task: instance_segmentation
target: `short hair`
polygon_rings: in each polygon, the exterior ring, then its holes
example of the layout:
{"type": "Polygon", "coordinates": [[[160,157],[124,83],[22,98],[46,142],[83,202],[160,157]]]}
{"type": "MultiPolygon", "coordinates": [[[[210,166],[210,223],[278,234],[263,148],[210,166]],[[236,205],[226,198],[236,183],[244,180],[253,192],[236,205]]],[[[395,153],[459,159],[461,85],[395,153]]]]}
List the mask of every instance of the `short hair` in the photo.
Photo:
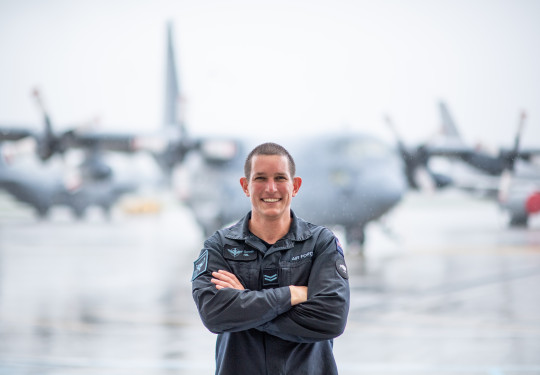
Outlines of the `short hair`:
{"type": "Polygon", "coordinates": [[[291,177],[294,177],[296,172],[296,168],[294,160],[289,152],[282,146],[278,144],[269,142],[258,145],[254,148],[249,154],[246,159],[244,166],[244,172],[245,176],[249,181],[251,172],[252,162],[253,157],[259,155],[277,155],[284,156],[287,158],[289,166],[289,170],[291,177]]]}

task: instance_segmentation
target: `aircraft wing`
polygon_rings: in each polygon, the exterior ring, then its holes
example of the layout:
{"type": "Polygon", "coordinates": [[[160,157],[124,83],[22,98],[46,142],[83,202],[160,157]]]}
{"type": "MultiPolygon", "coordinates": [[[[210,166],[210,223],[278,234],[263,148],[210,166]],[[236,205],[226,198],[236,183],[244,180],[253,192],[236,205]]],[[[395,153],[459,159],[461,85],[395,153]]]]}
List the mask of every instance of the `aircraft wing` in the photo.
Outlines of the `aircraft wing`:
{"type": "Polygon", "coordinates": [[[452,147],[436,147],[428,146],[425,148],[428,156],[431,157],[439,156],[459,159],[479,170],[490,175],[497,176],[501,174],[517,159],[522,159],[529,162],[534,156],[540,156],[540,149],[521,149],[517,151],[510,149],[501,149],[498,155],[491,155],[485,152],[477,150],[473,148],[464,146],[452,147]]]}
{"type": "MultiPolygon", "coordinates": [[[[517,157],[524,160],[529,161],[534,157],[536,157],[540,156],[540,148],[520,148],[518,152],[516,153],[516,157],[517,157]]],[[[514,151],[514,150],[506,148],[502,149],[501,150],[501,154],[504,155],[510,155],[515,152],[514,151]]]]}
{"type": "MultiPolygon", "coordinates": [[[[488,153],[481,151],[469,146],[464,145],[448,146],[435,146],[429,145],[425,147],[428,152],[430,156],[438,156],[459,157],[463,157],[475,154],[482,154],[486,156],[490,156],[488,153]]],[[[507,148],[500,149],[500,156],[506,156],[515,153],[515,157],[527,160],[534,156],[540,156],[540,148],[520,148],[517,152],[513,149],[507,148]]]]}
{"type": "Polygon", "coordinates": [[[29,130],[25,128],[21,128],[17,127],[18,128],[1,127],[0,130],[0,141],[17,141],[24,138],[29,137],[34,135],[34,132],[29,130]]]}
{"type": "Polygon", "coordinates": [[[461,160],[481,171],[490,175],[500,175],[506,167],[505,159],[500,158],[481,151],[478,151],[470,147],[463,146],[451,147],[436,147],[426,146],[426,152],[429,157],[437,157],[435,156],[452,158],[461,160]]]}
{"type": "Polygon", "coordinates": [[[472,148],[465,146],[438,146],[426,145],[424,147],[429,156],[437,156],[458,157],[462,157],[467,156],[475,152],[472,148]]]}
{"type": "Polygon", "coordinates": [[[102,150],[122,152],[131,152],[135,151],[134,142],[135,144],[135,135],[131,134],[117,134],[95,133],[84,133],[72,132],[65,135],[67,146],[74,148],[97,148],[102,150]]]}

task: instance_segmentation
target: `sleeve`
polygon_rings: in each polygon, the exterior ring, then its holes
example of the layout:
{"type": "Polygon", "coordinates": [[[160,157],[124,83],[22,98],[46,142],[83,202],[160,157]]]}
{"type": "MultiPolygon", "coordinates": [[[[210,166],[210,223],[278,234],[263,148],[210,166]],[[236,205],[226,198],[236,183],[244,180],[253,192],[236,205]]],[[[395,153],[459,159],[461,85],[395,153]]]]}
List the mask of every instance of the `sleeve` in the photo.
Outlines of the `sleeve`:
{"type": "MultiPolygon", "coordinates": [[[[213,272],[220,270],[232,271],[223,257],[221,250],[221,244],[211,238],[206,241],[199,257],[195,262],[195,268],[192,280],[192,295],[194,299],[203,324],[213,333],[233,332],[255,328],[270,321],[291,308],[291,295],[288,287],[256,291],[250,290],[239,290],[228,288],[218,290],[211,281],[213,272]]],[[[236,275],[241,282],[243,275],[236,275]]]]}
{"type": "Polygon", "coordinates": [[[332,339],[342,334],[345,328],[349,307],[349,298],[350,294],[347,270],[344,260],[343,252],[336,237],[328,231],[324,238],[319,237],[316,252],[317,256],[311,269],[308,284],[308,301],[295,306],[283,314],[257,328],[258,329],[288,341],[308,343],[332,339]]]}

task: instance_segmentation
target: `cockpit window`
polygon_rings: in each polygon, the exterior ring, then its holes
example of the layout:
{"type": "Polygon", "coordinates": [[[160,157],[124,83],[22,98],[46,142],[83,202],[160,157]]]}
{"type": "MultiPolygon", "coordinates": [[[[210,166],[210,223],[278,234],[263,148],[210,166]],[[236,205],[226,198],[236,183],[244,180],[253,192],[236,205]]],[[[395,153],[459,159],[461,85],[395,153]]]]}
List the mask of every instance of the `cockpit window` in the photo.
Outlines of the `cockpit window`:
{"type": "Polygon", "coordinates": [[[364,138],[358,139],[350,139],[339,142],[332,145],[332,154],[338,154],[344,157],[350,158],[354,160],[358,160],[364,158],[377,158],[386,156],[391,153],[391,149],[383,143],[375,139],[369,138],[364,138]]]}
{"type": "Polygon", "coordinates": [[[226,162],[232,160],[237,156],[238,150],[237,143],[232,140],[219,140],[206,140],[202,142],[200,148],[201,152],[208,161],[215,162],[226,162]]]}

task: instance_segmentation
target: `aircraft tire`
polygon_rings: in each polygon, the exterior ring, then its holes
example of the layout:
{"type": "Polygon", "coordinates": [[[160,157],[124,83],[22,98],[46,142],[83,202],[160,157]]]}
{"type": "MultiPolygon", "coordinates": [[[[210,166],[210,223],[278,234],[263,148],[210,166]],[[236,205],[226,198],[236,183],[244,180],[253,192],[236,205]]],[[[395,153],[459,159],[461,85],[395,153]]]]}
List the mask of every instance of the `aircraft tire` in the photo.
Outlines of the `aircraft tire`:
{"type": "Polygon", "coordinates": [[[512,227],[527,227],[528,223],[528,215],[524,214],[518,214],[516,215],[512,215],[510,219],[509,225],[512,227]]]}
{"type": "Polygon", "coordinates": [[[352,244],[356,244],[362,247],[365,243],[365,231],[363,227],[351,227],[346,229],[346,235],[347,243],[352,244]]]}
{"type": "Polygon", "coordinates": [[[39,219],[44,219],[48,217],[49,213],[49,207],[36,207],[36,214],[39,219]]]}
{"type": "Polygon", "coordinates": [[[80,220],[84,218],[86,211],[86,207],[72,207],[72,210],[74,215],[76,219],[80,220]]]}

